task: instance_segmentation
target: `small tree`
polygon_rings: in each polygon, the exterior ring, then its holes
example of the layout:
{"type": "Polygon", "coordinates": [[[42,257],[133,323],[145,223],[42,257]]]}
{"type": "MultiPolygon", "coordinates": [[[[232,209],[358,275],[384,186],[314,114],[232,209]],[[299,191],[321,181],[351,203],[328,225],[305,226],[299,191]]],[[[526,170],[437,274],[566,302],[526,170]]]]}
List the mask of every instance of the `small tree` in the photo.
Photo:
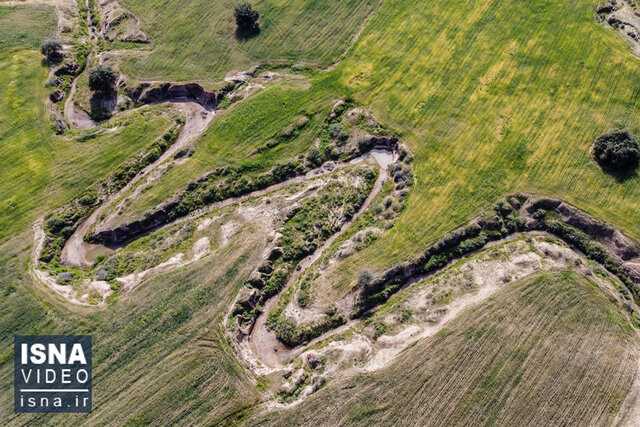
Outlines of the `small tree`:
{"type": "Polygon", "coordinates": [[[62,46],[59,42],[52,40],[46,40],[41,46],[40,50],[41,54],[45,56],[47,61],[51,63],[59,62],[62,58],[62,46]]]}
{"type": "Polygon", "coordinates": [[[640,149],[637,137],[626,130],[615,130],[611,132],[604,134],[597,138],[594,144],[594,156],[596,161],[604,168],[615,170],[624,171],[636,168],[640,157],[640,149]]]}
{"type": "Polygon", "coordinates": [[[108,94],[114,91],[117,77],[112,68],[99,66],[90,70],[89,79],[89,85],[90,89],[96,92],[103,94],[108,94]]]}
{"type": "Polygon", "coordinates": [[[238,3],[235,7],[234,15],[238,29],[245,32],[257,30],[258,26],[258,20],[260,15],[258,11],[253,10],[252,6],[248,2],[238,3]]]}

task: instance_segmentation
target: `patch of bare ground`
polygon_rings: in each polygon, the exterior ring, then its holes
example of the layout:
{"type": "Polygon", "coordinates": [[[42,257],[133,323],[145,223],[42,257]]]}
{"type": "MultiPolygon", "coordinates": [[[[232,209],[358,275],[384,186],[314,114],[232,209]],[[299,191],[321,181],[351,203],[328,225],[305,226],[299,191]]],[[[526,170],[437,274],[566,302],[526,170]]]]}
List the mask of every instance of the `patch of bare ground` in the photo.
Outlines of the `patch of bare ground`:
{"type": "Polygon", "coordinates": [[[629,41],[632,52],[637,56],[640,56],[640,14],[637,3],[631,0],[609,0],[597,9],[597,17],[614,29],[629,41]]]}

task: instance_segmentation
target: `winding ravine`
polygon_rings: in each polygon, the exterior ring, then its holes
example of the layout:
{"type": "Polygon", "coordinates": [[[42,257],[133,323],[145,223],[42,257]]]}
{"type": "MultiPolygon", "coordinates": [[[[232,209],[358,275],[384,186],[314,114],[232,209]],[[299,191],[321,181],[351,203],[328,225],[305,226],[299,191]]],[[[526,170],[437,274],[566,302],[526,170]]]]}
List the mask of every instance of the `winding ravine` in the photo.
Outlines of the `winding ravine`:
{"type": "MultiPolygon", "coordinates": [[[[214,116],[213,110],[205,108],[199,103],[185,99],[166,99],[157,103],[171,103],[176,105],[186,118],[183,129],[175,143],[157,160],[145,168],[124,187],[101,204],[87,219],[82,222],[65,244],[61,253],[62,264],[77,267],[89,267],[92,263],[91,256],[101,251],[103,247],[84,242],[84,237],[96,224],[107,208],[118,200],[124,200],[124,196],[135,186],[134,193],[146,183],[136,186],[145,176],[149,184],[151,172],[155,171],[173,155],[198,138],[206,131],[214,116]]],[[[91,23],[92,11],[88,0],[84,0],[88,11],[86,20],[89,32],[89,40],[93,45],[87,56],[84,70],[72,80],[69,92],[63,107],[63,115],[65,120],[72,129],[87,130],[99,125],[91,119],[86,112],[76,110],[74,102],[78,80],[88,69],[91,60],[99,56],[96,50],[99,35],[91,23]]],[[[163,228],[201,216],[215,209],[235,203],[251,197],[258,197],[292,184],[305,181],[328,171],[348,166],[348,164],[338,164],[333,168],[326,169],[322,167],[303,176],[297,177],[261,190],[220,202],[164,225],[158,228],[163,228]]],[[[44,273],[38,269],[37,261],[44,237],[42,218],[34,223],[35,238],[33,272],[35,276],[52,288],[51,280],[44,278],[44,273]]],[[[386,177],[386,168],[391,160],[391,154],[374,150],[362,157],[372,156],[378,163],[381,169],[381,176],[386,177]]],[[[28,4],[56,4],[45,0],[30,0],[28,4]]],[[[380,178],[367,204],[381,188],[380,178]]],[[[77,303],[66,293],[53,289],[72,302],[77,303]]],[[[128,110],[127,114],[136,110],[144,107],[128,110]]],[[[59,14],[59,28],[62,19],[59,14]]]]}
{"type": "Polygon", "coordinates": [[[348,164],[359,163],[369,156],[375,160],[379,167],[379,176],[362,206],[350,220],[342,224],[340,230],[332,236],[312,254],[301,261],[279,294],[267,300],[248,338],[248,347],[253,354],[253,358],[259,361],[268,368],[275,369],[282,367],[281,359],[290,357],[290,351],[277,338],[275,334],[266,327],[266,320],[269,313],[277,302],[281,294],[294,284],[298,277],[308,269],[340,236],[346,232],[349,228],[368,208],[379,193],[388,177],[387,168],[394,160],[394,154],[385,150],[375,149],[363,156],[354,160],[348,164]]]}
{"type": "Polygon", "coordinates": [[[80,225],[66,242],[61,254],[61,260],[64,265],[79,267],[89,267],[91,263],[86,256],[88,252],[96,249],[98,245],[93,245],[85,242],[84,237],[105,210],[116,200],[122,197],[143,178],[147,176],[159,166],[191,142],[198,138],[208,127],[214,116],[213,112],[209,113],[199,104],[192,102],[177,103],[179,109],[184,113],[186,118],[183,130],[174,144],[161,156],[157,160],[146,167],[119,191],[111,196],[102,204],[84,221],[80,225]]]}

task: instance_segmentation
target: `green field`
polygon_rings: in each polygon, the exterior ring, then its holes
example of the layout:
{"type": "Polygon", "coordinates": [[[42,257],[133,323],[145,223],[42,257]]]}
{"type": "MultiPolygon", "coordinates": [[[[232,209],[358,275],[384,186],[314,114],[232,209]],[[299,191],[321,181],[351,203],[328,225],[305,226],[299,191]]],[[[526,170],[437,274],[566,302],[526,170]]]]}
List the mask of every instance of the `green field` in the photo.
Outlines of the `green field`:
{"type": "Polygon", "coordinates": [[[259,36],[248,39],[238,39],[235,35],[235,24],[233,16],[233,7],[237,2],[229,0],[198,0],[190,2],[187,8],[181,0],[123,0],[123,5],[135,13],[141,20],[143,28],[148,32],[153,41],[153,49],[150,54],[127,60],[123,68],[125,72],[139,79],[208,80],[220,80],[227,72],[244,70],[259,62],[279,60],[291,60],[314,64],[324,67],[336,60],[346,49],[362,25],[379,4],[379,0],[315,0],[311,1],[289,0],[260,0],[252,3],[261,14],[259,36]]]}
{"type": "MultiPolygon", "coordinates": [[[[36,218],[76,196],[86,187],[109,174],[112,168],[139,151],[159,136],[170,123],[170,116],[166,114],[137,114],[117,124],[117,128],[103,133],[99,131],[84,135],[80,132],[61,137],[54,137],[48,121],[45,102],[48,92],[43,83],[46,78],[46,69],[41,66],[39,54],[31,51],[16,51],[0,54],[0,136],[3,154],[0,158],[0,214],[0,239],[4,240],[14,233],[20,233],[36,218]]],[[[155,108],[156,113],[162,110],[155,108]]]]}
{"type": "MultiPolygon", "coordinates": [[[[221,252],[179,270],[154,277],[102,310],[72,306],[31,277],[27,270],[33,239],[30,227],[34,220],[73,198],[158,137],[171,122],[172,114],[162,107],[143,110],[91,133],[73,132],[54,137],[46,108],[46,71],[35,48],[56,29],[52,9],[0,6],[0,247],[0,418],[11,424],[59,425],[61,418],[44,415],[18,416],[12,413],[13,334],[91,334],[94,338],[94,413],[63,418],[68,424],[131,425],[267,423],[286,425],[399,423],[401,419],[421,425],[436,418],[455,425],[475,421],[511,425],[533,418],[539,424],[610,423],[619,410],[633,380],[639,353],[637,338],[626,318],[588,279],[567,273],[543,275],[508,286],[483,304],[453,320],[444,331],[409,348],[388,369],[329,384],[293,410],[257,415],[263,396],[255,377],[239,363],[223,333],[222,321],[237,292],[272,242],[249,226],[242,229],[221,252]]],[[[590,145],[597,136],[618,126],[640,133],[640,65],[618,34],[594,20],[595,0],[540,0],[535,2],[387,0],[382,4],[338,68],[276,83],[220,114],[197,144],[192,159],[174,166],[127,208],[132,216],[155,206],[204,173],[228,164],[252,163],[265,171],[278,161],[299,155],[313,144],[335,99],[352,96],[358,105],[371,109],[382,123],[399,132],[416,157],[412,164],[416,178],[405,209],[393,227],[368,247],[332,267],[322,279],[347,289],[363,267],[378,271],[414,256],[448,231],[465,222],[504,194],[520,191],[554,194],[640,239],[640,179],[636,174],[623,181],[603,172],[590,157],[590,145]],[[312,119],[297,138],[257,155],[256,151],[303,114],[312,119]]],[[[251,40],[234,39],[230,2],[124,0],[154,40],[150,51],[124,61],[122,71],[134,78],[217,81],[228,71],[244,69],[260,61],[283,59],[326,67],[340,56],[379,1],[259,1],[254,4],[263,13],[261,34],[251,40]]]]}
{"type": "Polygon", "coordinates": [[[629,389],[637,364],[639,348],[636,336],[628,321],[591,281],[568,272],[531,277],[512,284],[498,292],[485,303],[462,314],[434,336],[420,341],[403,352],[392,366],[372,374],[362,374],[320,390],[299,406],[251,420],[251,425],[397,425],[610,425],[617,414],[629,389]]]}
{"type": "Polygon", "coordinates": [[[616,33],[595,22],[592,1],[508,3],[489,1],[477,2],[455,1],[439,4],[427,2],[384,2],[344,62],[333,72],[315,77],[309,90],[282,91],[272,88],[244,102],[212,127],[200,143],[195,158],[200,159],[172,172],[131,208],[142,211],[222,162],[236,162],[283,124],[294,119],[302,106],[313,112],[324,99],[327,110],[335,97],[353,95],[360,104],[370,106],[382,122],[400,131],[416,156],[415,167],[416,182],[411,192],[406,209],[396,226],[375,244],[338,268],[332,282],[353,280],[357,270],[367,265],[377,270],[408,258],[449,230],[462,223],[506,193],[521,191],[558,195],[640,239],[640,188],[637,174],[623,181],[603,172],[591,158],[589,150],[595,137],[617,126],[639,131],[640,74],[637,60],[616,33]]]}
{"type": "Polygon", "coordinates": [[[0,9],[0,52],[13,47],[28,47],[33,48],[38,47],[45,39],[54,37],[56,32],[56,17],[53,8],[49,6],[2,6],[0,9]]]}

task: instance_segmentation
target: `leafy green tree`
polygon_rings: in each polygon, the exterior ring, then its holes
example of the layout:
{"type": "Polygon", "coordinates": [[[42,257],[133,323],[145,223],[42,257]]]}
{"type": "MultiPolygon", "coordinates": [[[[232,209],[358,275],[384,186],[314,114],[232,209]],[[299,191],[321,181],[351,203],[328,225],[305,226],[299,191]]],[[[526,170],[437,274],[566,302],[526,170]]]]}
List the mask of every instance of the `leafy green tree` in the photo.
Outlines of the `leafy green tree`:
{"type": "Polygon", "coordinates": [[[635,169],[638,165],[640,149],[637,137],[626,130],[615,130],[611,132],[604,134],[597,138],[594,145],[594,156],[597,162],[604,168],[621,171],[625,171],[635,169]]]}
{"type": "Polygon", "coordinates": [[[260,16],[259,12],[254,10],[251,5],[247,2],[243,2],[236,5],[234,11],[234,15],[238,29],[244,31],[250,31],[258,29],[258,20],[260,16]]]}
{"type": "Polygon", "coordinates": [[[102,94],[106,94],[110,93],[114,91],[117,78],[116,74],[114,72],[111,68],[99,66],[92,69],[89,74],[89,85],[90,89],[94,91],[102,94]]]}
{"type": "Polygon", "coordinates": [[[46,40],[41,46],[40,50],[41,54],[45,56],[48,62],[51,63],[59,62],[62,58],[62,45],[58,41],[50,40],[46,40]]]}

